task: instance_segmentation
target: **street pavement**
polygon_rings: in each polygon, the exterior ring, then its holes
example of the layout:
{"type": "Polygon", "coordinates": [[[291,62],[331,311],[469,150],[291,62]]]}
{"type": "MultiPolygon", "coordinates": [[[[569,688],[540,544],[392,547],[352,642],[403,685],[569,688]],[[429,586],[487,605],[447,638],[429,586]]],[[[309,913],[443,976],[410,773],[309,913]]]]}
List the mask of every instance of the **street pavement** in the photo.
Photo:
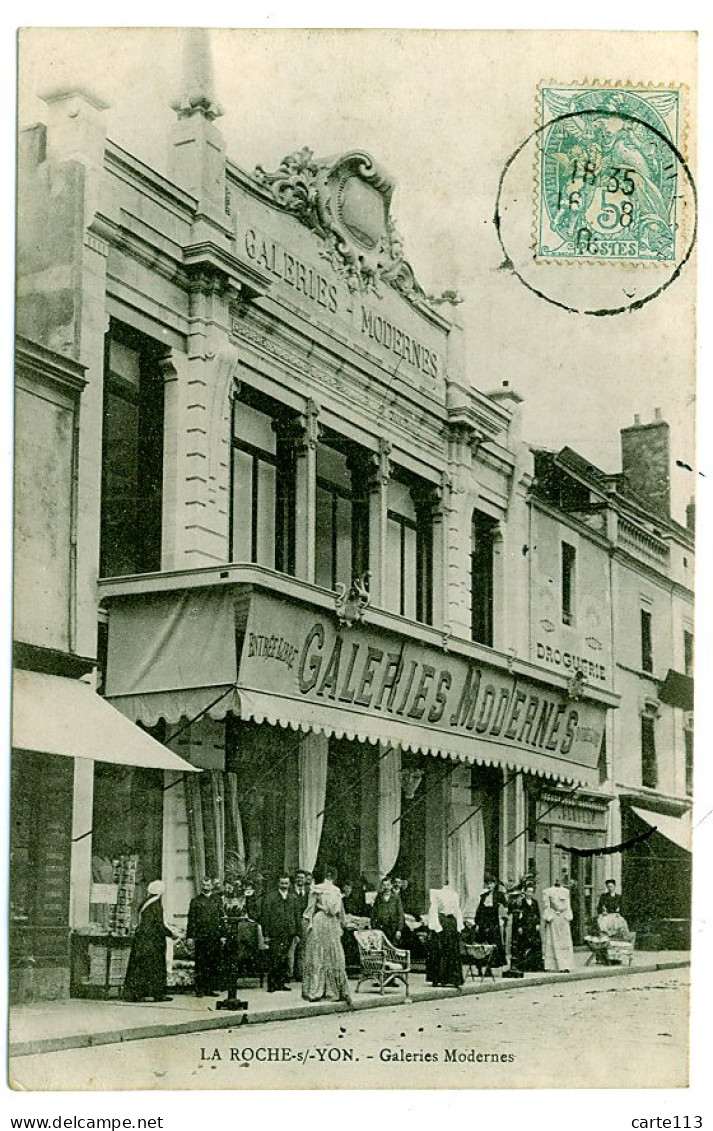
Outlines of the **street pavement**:
{"type": "Polygon", "coordinates": [[[310,1088],[434,1088],[645,1088],[686,1087],[687,1075],[689,969],[620,973],[595,979],[515,987],[495,993],[467,995],[377,1009],[237,1026],[225,1029],[17,1057],[10,1061],[10,1079],[14,1087],[29,1090],[310,1088]]]}

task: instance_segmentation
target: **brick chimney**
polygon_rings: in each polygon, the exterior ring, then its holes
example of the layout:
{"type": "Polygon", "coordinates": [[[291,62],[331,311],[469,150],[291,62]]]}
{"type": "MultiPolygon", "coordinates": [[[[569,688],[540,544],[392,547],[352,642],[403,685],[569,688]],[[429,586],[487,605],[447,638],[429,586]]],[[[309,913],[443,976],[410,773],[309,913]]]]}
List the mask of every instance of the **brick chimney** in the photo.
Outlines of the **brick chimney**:
{"type": "Polygon", "coordinates": [[[621,429],[622,472],[627,489],[647,508],[661,517],[670,518],[670,467],[669,426],[662,418],[660,409],[655,408],[653,423],[642,424],[638,415],[634,416],[634,425],[621,429]]]}

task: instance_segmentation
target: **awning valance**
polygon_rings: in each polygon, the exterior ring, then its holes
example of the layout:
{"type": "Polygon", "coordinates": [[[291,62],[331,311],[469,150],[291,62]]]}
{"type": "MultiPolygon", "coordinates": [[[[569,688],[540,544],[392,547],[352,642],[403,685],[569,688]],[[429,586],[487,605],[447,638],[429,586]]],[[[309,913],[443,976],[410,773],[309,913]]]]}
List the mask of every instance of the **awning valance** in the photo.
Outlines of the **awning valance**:
{"type": "Polygon", "coordinates": [[[239,714],[241,718],[283,727],[341,737],[361,742],[380,743],[445,758],[452,757],[471,764],[495,765],[514,770],[521,770],[568,782],[585,782],[588,776],[583,769],[554,758],[548,758],[546,762],[537,753],[511,747],[504,743],[477,743],[470,735],[455,734],[446,736],[417,725],[389,717],[377,717],[342,708],[328,712],[323,705],[241,689],[239,693],[239,714]]]}
{"type": "Polygon", "coordinates": [[[632,806],[632,812],[641,820],[658,831],[664,837],[680,848],[690,853],[692,849],[691,844],[692,832],[690,812],[678,817],[651,811],[632,806]]]}
{"type": "Polygon", "coordinates": [[[12,746],[17,749],[148,768],[186,772],[195,772],[193,767],[154,739],[103,700],[88,684],[78,680],[26,670],[15,670],[13,681],[13,707],[12,746]]]}

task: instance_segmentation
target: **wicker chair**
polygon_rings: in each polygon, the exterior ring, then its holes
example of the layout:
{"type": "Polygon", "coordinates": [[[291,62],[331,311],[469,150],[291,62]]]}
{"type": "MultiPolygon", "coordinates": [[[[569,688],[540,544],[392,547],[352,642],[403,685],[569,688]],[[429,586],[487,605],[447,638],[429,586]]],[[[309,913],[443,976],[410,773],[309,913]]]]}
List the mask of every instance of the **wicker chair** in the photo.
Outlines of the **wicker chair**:
{"type": "Polygon", "coordinates": [[[361,974],[355,988],[356,993],[364,980],[377,983],[382,996],[386,986],[400,982],[404,983],[407,999],[409,995],[410,952],[392,945],[381,930],[372,929],[354,931],[354,937],[358,947],[361,969],[361,974]]]}

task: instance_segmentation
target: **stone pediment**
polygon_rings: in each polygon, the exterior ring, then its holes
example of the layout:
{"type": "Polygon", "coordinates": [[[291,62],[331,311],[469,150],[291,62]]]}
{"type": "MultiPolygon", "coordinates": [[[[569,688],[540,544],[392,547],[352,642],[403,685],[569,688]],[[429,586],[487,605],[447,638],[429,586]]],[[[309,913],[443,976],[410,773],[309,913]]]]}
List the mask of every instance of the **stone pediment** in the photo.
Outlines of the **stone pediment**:
{"type": "Polygon", "coordinates": [[[285,157],[273,173],[258,165],[252,177],[271,194],[274,201],[321,237],[323,245],[319,255],[328,260],[352,291],[378,293],[381,284],[388,284],[411,301],[418,302],[427,298],[403,254],[403,245],[390,214],[394,183],[387,173],[364,151],[352,151],[337,157],[316,158],[311,149],[306,147],[285,157]]]}

